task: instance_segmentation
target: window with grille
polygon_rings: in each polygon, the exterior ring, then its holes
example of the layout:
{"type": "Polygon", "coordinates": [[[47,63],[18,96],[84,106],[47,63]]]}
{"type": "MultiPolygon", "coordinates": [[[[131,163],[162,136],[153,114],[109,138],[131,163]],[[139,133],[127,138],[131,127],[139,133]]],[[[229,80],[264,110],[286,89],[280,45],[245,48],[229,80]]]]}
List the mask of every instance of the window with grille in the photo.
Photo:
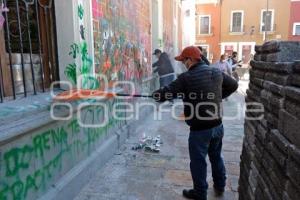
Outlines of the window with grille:
{"type": "Polygon", "coordinates": [[[210,16],[200,16],[200,34],[210,34],[210,16]]]}
{"type": "Polygon", "coordinates": [[[237,12],[232,12],[232,17],[231,22],[232,20],[231,27],[231,32],[242,32],[243,30],[242,31],[243,21],[243,12],[239,11],[235,11],[237,12]]]}
{"type": "Polygon", "coordinates": [[[11,99],[11,97],[15,99],[19,96],[26,96],[29,94],[37,94],[40,92],[44,92],[50,87],[51,83],[59,79],[59,76],[57,62],[57,54],[55,22],[54,0],[33,0],[29,1],[3,0],[4,6],[8,8],[9,12],[4,13],[5,22],[3,31],[0,32],[0,40],[2,45],[0,48],[0,99],[2,103],[6,99],[11,99]]]}
{"type": "Polygon", "coordinates": [[[273,10],[269,10],[269,11],[264,10],[262,11],[261,22],[261,30],[262,32],[267,31],[273,31],[273,10]]]}
{"type": "Polygon", "coordinates": [[[294,23],[293,30],[293,35],[300,36],[300,23],[294,23]]]}

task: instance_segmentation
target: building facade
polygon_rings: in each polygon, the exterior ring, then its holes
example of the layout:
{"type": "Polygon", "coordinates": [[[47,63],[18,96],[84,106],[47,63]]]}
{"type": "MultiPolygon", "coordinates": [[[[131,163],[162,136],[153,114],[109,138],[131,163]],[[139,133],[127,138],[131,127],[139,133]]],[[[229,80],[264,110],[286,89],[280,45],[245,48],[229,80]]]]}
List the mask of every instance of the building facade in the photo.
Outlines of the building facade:
{"type": "Polygon", "coordinates": [[[230,54],[234,51],[237,51],[240,59],[246,64],[254,53],[254,48],[256,44],[261,44],[266,41],[274,39],[279,40],[288,40],[288,28],[289,14],[290,13],[289,9],[282,9],[285,8],[289,8],[290,4],[289,0],[283,0],[279,1],[275,0],[270,0],[266,1],[256,0],[251,1],[251,4],[256,6],[249,6],[250,1],[244,0],[239,1],[231,0],[223,0],[221,7],[221,53],[226,53],[230,54]]]}
{"type": "Polygon", "coordinates": [[[296,41],[300,41],[300,6],[300,0],[291,0],[290,13],[289,33],[289,40],[296,41]]]}
{"type": "Polygon", "coordinates": [[[204,55],[211,61],[209,62],[215,63],[220,57],[220,38],[221,34],[220,30],[221,26],[221,8],[219,0],[200,0],[196,2],[196,27],[195,25],[196,31],[196,40],[195,45],[202,47],[204,55]]]}
{"type": "Polygon", "coordinates": [[[265,1],[259,0],[252,0],[250,6],[247,0],[234,1],[236,0],[224,0],[220,1],[214,0],[197,0],[196,5],[197,14],[196,21],[196,40],[195,45],[200,45],[208,49],[208,56],[214,63],[221,54],[226,54],[231,55],[233,51],[239,52],[238,53],[239,60],[242,60],[244,64],[248,64],[255,51],[254,50],[256,44],[260,44],[270,40],[288,40],[290,37],[295,39],[298,37],[292,34],[298,34],[299,27],[297,23],[299,14],[297,5],[299,1],[292,1],[291,9],[281,9],[284,8],[290,8],[291,0],[280,0],[282,1],[272,0],[265,1]],[[290,21],[290,24],[285,22],[290,21]]]}
{"type": "Polygon", "coordinates": [[[195,8],[196,10],[195,6],[196,0],[190,0],[186,1],[182,1],[183,15],[183,47],[184,47],[196,44],[195,43],[195,8]]]}

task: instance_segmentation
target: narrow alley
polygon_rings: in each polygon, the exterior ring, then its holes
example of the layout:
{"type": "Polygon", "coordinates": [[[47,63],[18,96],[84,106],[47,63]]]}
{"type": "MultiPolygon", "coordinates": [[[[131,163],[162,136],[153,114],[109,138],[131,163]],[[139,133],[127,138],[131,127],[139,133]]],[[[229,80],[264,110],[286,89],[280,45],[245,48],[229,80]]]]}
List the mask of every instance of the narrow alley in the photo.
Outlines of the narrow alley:
{"type": "MultiPolygon", "coordinates": [[[[188,188],[192,188],[192,181],[189,168],[188,140],[189,130],[184,121],[179,121],[172,118],[170,113],[163,113],[163,121],[154,121],[152,115],[147,118],[144,122],[121,148],[121,154],[117,154],[106,164],[104,168],[99,169],[95,175],[75,199],[78,200],[183,200],[182,194],[182,190],[188,188]],[[160,153],[143,152],[143,150],[135,151],[131,149],[139,140],[143,133],[149,136],[161,135],[163,142],[160,153]]],[[[216,198],[212,189],[211,169],[208,161],[208,180],[210,187],[208,193],[208,200],[220,199],[229,200],[238,200],[238,192],[239,166],[243,137],[243,127],[244,119],[238,116],[238,109],[244,105],[244,96],[239,93],[235,93],[229,100],[224,102],[224,114],[228,119],[224,121],[225,129],[225,136],[223,142],[223,154],[227,172],[227,182],[226,191],[223,197],[216,198]],[[229,119],[236,116],[236,119],[229,119]]]]}
{"type": "Polygon", "coordinates": [[[300,200],[300,0],[250,0],[207,0],[0,0],[0,200],[182,200],[187,199],[230,200],[300,200]],[[207,172],[208,192],[205,180],[205,157],[207,150],[213,163],[213,171],[207,158],[207,172]],[[225,188],[224,166],[220,157],[221,150],[225,163],[227,179],[225,188]],[[158,110],[162,111],[162,120],[155,120],[158,110]],[[221,122],[219,113],[223,113],[224,137],[221,122]],[[182,119],[190,114],[189,126],[182,119]],[[172,117],[173,110],[181,120],[172,117]],[[185,110],[179,97],[185,101],[185,110]],[[192,160],[190,170],[190,152],[192,160]],[[215,193],[224,194],[218,197],[215,193]]]}

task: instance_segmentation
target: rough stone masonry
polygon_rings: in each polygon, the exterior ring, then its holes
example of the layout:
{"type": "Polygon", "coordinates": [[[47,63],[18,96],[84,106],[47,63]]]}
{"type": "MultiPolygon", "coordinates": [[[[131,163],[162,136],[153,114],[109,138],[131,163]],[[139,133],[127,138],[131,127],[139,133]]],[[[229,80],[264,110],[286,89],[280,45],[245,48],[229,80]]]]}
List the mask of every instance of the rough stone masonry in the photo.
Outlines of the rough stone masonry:
{"type": "Polygon", "coordinates": [[[258,112],[254,110],[260,108],[259,105],[249,104],[247,107],[245,125],[245,134],[241,158],[239,186],[239,200],[300,200],[300,42],[288,42],[270,41],[261,46],[255,46],[256,54],[251,62],[250,79],[249,88],[247,92],[246,103],[255,102],[263,104],[264,111],[258,112]]]}

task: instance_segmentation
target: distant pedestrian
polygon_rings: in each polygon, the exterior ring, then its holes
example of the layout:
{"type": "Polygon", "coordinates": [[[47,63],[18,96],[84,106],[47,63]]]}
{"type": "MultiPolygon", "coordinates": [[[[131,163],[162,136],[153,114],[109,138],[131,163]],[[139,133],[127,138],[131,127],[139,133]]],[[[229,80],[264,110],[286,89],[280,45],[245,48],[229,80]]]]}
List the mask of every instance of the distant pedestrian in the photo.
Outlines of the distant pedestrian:
{"type": "Polygon", "coordinates": [[[161,50],[157,49],[156,48],[153,54],[154,55],[158,58],[158,61],[152,64],[153,70],[153,72],[158,72],[158,74],[160,78],[160,87],[163,87],[168,85],[175,79],[175,75],[174,70],[168,55],[166,52],[162,52],[161,50]]]}
{"type": "Polygon", "coordinates": [[[232,54],[227,61],[228,61],[230,67],[232,72],[232,76],[237,80],[235,81],[239,81],[240,77],[239,79],[239,76],[237,72],[237,68],[242,66],[241,64],[242,60],[238,61],[238,54],[237,52],[233,52],[232,54]]]}
{"type": "Polygon", "coordinates": [[[230,66],[232,71],[234,71],[239,65],[240,67],[240,63],[243,61],[238,61],[238,54],[237,52],[233,52],[231,56],[228,58],[227,62],[228,62],[230,66]]]}
{"type": "Polygon", "coordinates": [[[216,63],[216,67],[222,71],[224,73],[230,76],[232,76],[232,70],[229,63],[226,61],[226,57],[225,55],[221,55],[220,60],[216,63]]]}
{"type": "Polygon", "coordinates": [[[198,46],[198,47],[201,52],[201,57],[202,61],[204,61],[209,67],[210,63],[207,58],[203,55],[203,48],[200,46],[198,46]]]}

